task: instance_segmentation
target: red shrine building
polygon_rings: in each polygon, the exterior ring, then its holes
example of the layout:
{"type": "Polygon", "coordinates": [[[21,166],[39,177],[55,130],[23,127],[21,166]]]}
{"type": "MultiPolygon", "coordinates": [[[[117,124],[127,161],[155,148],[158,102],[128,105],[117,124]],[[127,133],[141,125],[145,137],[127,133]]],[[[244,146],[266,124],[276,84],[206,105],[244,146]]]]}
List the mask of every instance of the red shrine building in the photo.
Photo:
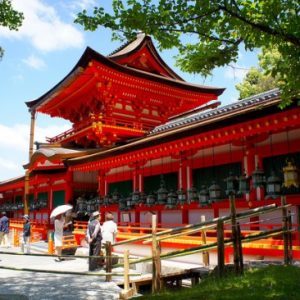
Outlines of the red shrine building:
{"type": "MultiPolygon", "coordinates": [[[[73,205],[79,219],[86,220],[90,212],[100,209],[102,213],[108,211],[114,213],[116,222],[141,226],[149,223],[149,212],[157,214],[159,226],[168,227],[199,222],[202,214],[207,220],[228,214],[229,210],[228,193],[235,192],[237,211],[273,203],[280,204],[280,196],[285,195],[287,203],[292,204],[293,224],[299,224],[300,191],[298,172],[300,165],[300,107],[291,105],[283,110],[279,109],[280,91],[276,89],[224,106],[217,99],[225,89],[188,83],[167,66],[156,50],[149,36],[141,34],[133,41],[127,43],[108,56],[104,56],[88,47],[68,75],[38,99],[26,103],[31,115],[30,148],[30,161],[25,165],[26,175],[0,183],[0,210],[5,211],[13,218],[20,218],[24,211],[24,201],[32,219],[49,222],[49,215],[53,208],[60,204],[69,203],[73,205]],[[47,139],[47,143],[36,143],[35,152],[33,148],[35,120],[37,112],[68,120],[73,125],[69,130],[47,139]]],[[[274,212],[267,219],[249,218],[249,224],[256,221],[262,224],[281,224],[281,215],[274,212]]]]}

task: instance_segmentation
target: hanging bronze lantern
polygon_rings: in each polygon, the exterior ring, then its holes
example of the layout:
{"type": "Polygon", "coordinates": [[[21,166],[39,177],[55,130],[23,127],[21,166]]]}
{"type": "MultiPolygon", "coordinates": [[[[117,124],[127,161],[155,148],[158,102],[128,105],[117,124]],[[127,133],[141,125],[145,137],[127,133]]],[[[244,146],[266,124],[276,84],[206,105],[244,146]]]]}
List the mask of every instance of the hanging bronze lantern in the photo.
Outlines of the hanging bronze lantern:
{"type": "Polygon", "coordinates": [[[188,202],[189,203],[196,201],[197,201],[198,197],[197,189],[193,186],[187,190],[187,194],[188,202]]]}
{"type": "Polygon", "coordinates": [[[209,192],[206,186],[207,185],[203,185],[202,184],[201,189],[199,192],[199,202],[200,206],[206,206],[208,205],[210,201],[209,192]]]}
{"type": "Polygon", "coordinates": [[[141,196],[141,192],[140,192],[137,190],[131,194],[132,202],[133,205],[135,205],[139,203],[140,201],[141,196]]]}
{"type": "Polygon", "coordinates": [[[175,191],[171,190],[170,191],[168,194],[167,199],[167,203],[166,207],[169,208],[174,208],[176,206],[177,202],[177,195],[175,191]]]}
{"type": "Polygon", "coordinates": [[[112,192],[111,204],[116,204],[119,202],[120,196],[120,192],[119,194],[118,190],[114,190],[113,194],[112,192]]]}
{"type": "Polygon", "coordinates": [[[293,164],[293,162],[291,160],[287,159],[286,162],[288,164],[284,167],[283,168],[284,179],[283,186],[285,188],[290,188],[292,187],[299,188],[299,171],[295,164],[293,164]]]}
{"type": "Polygon", "coordinates": [[[252,174],[252,183],[255,188],[262,187],[264,187],[265,183],[265,176],[264,171],[257,166],[255,170],[252,174]]]}
{"type": "Polygon", "coordinates": [[[209,190],[209,194],[210,202],[216,202],[221,199],[221,189],[219,185],[214,181],[213,181],[211,186],[210,186],[208,190],[209,190]]]}
{"type": "Polygon", "coordinates": [[[127,204],[126,198],[121,197],[119,201],[119,210],[122,211],[127,210],[126,202],[127,204]]]}
{"type": "Polygon", "coordinates": [[[186,203],[186,194],[182,188],[181,188],[177,191],[178,203],[180,205],[182,205],[186,203]]]}
{"type": "Polygon", "coordinates": [[[165,186],[165,183],[163,175],[161,175],[160,183],[160,187],[157,191],[157,196],[158,204],[162,204],[163,205],[165,204],[167,200],[168,192],[165,186]]]}
{"type": "Polygon", "coordinates": [[[247,177],[246,174],[242,174],[238,179],[238,193],[239,195],[248,194],[250,191],[250,177],[247,177]]]}
{"type": "Polygon", "coordinates": [[[156,200],[155,196],[151,191],[150,195],[149,193],[146,199],[146,202],[147,206],[151,206],[155,204],[156,200]]]}
{"type": "Polygon", "coordinates": [[[227,196],[234,195],[237,193],[238,189],[238,180],[236,176],[234,176],[232,172],[230,172],[228,177],[225,179],[226,185],[226,190],[225,192],[227,196]]]}
{"type": "Polygon", "coordinates": [[[270,175],[267,180],[266,189],[266,199],[272,198],[274,199],[280,196],[281,194],[281,179],[275,174],[274,170],[272,170],[270,175]]]}

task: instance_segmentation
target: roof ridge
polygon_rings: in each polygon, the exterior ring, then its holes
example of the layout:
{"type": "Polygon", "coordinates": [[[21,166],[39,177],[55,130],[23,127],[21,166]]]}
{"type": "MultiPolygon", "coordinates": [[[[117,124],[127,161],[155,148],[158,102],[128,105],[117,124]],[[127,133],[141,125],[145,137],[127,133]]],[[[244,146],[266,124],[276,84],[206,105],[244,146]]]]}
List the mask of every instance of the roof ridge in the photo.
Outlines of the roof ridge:
{"type": "Polygon", "coordinates": [[[188,116],[168,121],[164,124],[158,126],[151,130],[149,134],[150,135],[156,134],[161,132],[179,127],[185,124],[191,123],[214,117],[223,113],[231,112],[241,108],[242,107],[253,105],[258,103],[263,102],[269,99],[280,95],[280,90],[277,88],[271,90],[242,99],[224,106],[213,109],[206,111],[197,112],[188,116]]]}

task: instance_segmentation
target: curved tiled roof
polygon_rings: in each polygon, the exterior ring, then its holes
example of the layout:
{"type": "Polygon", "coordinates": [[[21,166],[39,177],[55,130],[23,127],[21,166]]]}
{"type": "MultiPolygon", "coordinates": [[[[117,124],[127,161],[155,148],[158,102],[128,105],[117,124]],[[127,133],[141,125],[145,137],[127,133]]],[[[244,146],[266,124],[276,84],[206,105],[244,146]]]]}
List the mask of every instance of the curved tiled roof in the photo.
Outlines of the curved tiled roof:
{"type": "Polygon", "coordinates": [[[120,72],[141,78],[147,79],[154,82],[158,82],[166,85],[189,91],[197,92],[210,93],[214,94],[218,96],[222,94],[225,89],[216,87],[200,85],[165,77],[160,75],[154,74],[122,65],[109,58],[102,55],[96,51],[88,47],[87,47],[83,54],[77,63],[71,71],[58,83],[42,96],[35,100],[25,102],[27,106],[31,111],[35,109],[42,104],[46,102],[51,100],[51,98],[56,96],[65,86],[70,84],[73,81],[80,76],[83,71],[88,65],[90,61],[94,60],[104,65],[120,72]]]}
{"type": "Polygon", "coordinates": [[[214,118],[217,116],[222,115],[241,110],[243,108],[250,107],[254,105],[258,105],[272,98],[276,98],[281,94],[278,88],[272,90],[246,98],[242,100],[239,100],[231,104],[221,107],[204,112],[200,112],[187,116],[170,121],[162,125],[156,127],[148,134],[150,135],[170,130],[175,128],[202,121],[214,118]]]}
{"type": "Polygon", "coordinates": [[[184,134],[191,130],[200,128],[208,123],[213,124],[218,121],[223,123],[228,119],[247,113],[256,112],[260,106],[265,108],[277,105],[280,101],[280,93],[279,89],[275,89],[250,97],[222,107],[205,112],[201,112],[193,114],[187,117],[183,117],[170,121],[163,125],[158,126],[152,130],[149,134],[144,137],[131,141],[124,145],[118,146],[92,154],[84,157],[80,157],[71,159],[66,162],[67,165],[74,165],[94,161],[101,158],[109,157],[115,155],[127,153],[133,149],[141,149],[150,144],[160,143],[162,139],[170,139],[179,134],[184,134]]]}

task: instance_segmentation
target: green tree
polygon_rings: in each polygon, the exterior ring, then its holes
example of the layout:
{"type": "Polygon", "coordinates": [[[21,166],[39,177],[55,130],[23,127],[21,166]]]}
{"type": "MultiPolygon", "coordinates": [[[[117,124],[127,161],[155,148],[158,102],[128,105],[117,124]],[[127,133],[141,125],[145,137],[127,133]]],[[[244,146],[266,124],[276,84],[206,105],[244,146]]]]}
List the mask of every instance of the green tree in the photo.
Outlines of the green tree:
{"type": "MultiPolygon", "coordinates": [[[[10,0],[0,0],[0,26],[7,27],[11,30],[18,30],[18,29],[22,24],[22,22],[24,18],[23,14],[13,9],[12,5],[10,0]]],[[[0,59],[1,59],[4,53],[4,49],[0,46],[0,59]]]]}
{"type": "Polygon", "coordinates": [[[112,0],[112,13],[107,12],[103,7],[95,7],[91,14],[85,10],[77,15],[75,22],[84,25],[85,30],[96,30],[99,25],[113,29],[113,38],[123,38],[132,39],[137,30],[141,31],[154,37],[158,42],[161,49],[174,47],[178,48],[177,65],[184,71],[192,73],[199,73],[205,76],[209,75],[215,67],[222,66],[237,61],[239,45],[243,45],[248,50],[265,47],[270,49],[277,48],[282,58],[282,64],[271,65],[270,73],[281,76],[284,83],[281,86],[286,104],[291,101],[292,97],[299,94],[300,78],[299,74],[300,66],[299,58],[300,54],[300,4],[299,0],[172,0],[112,0]]]}
{"type": "Polygon", "coordinates": [[[274,78],[271,74],[270,71],[275,63],[281,59],[279,52],[276,49],[270,50],[264,48],[262,52],[259,56],[259,68],[252,67],[247,73],[246,76],[242,82],[236,85],[236,89],[240,92],[240,100],[250,96],[278,87],[281,83],[281,79],[279,75],[276,75],[274,78]]]}

